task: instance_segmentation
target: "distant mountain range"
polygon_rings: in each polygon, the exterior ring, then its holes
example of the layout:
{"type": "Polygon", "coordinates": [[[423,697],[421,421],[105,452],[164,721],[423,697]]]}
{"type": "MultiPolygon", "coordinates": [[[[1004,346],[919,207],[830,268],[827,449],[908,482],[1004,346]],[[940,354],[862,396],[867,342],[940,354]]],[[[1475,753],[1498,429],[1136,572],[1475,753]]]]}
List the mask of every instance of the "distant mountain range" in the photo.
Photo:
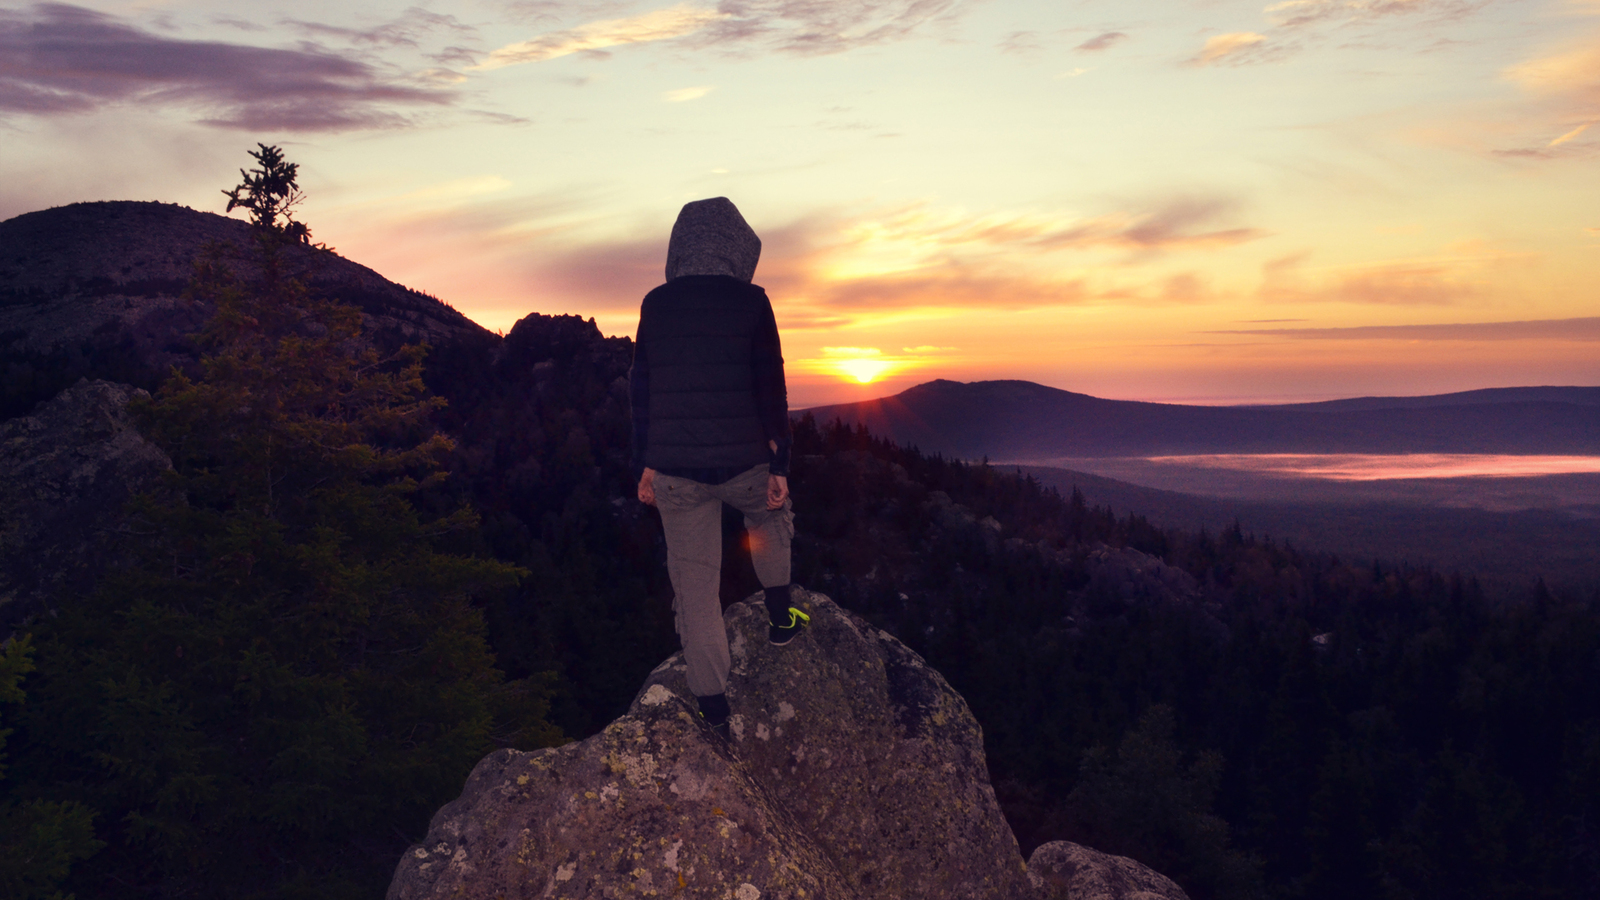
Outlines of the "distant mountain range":
{"type": "Polygon", "coordinates": [[[814,414],[818,420],[863,424],[875,435],[956,458],[1016,462],[1068,458],[1240,453],[1415,453],[1600,454],[1600,387],[1534,387],[1491,389],[1421,397],[1373,397],[1289,405],[1215,407],[1109,400],[1017,380],[964,383],[937,379],[883,399],[798,410],[793,415],[814,414]]]}

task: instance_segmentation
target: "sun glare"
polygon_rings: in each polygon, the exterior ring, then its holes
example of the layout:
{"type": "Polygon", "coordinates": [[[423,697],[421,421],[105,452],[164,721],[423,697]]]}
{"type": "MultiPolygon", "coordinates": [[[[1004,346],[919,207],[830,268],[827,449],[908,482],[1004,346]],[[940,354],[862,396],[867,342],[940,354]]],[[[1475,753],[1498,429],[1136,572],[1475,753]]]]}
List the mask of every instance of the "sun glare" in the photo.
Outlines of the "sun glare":
{"type": "MultiPolygon", "coordinates": [[[[920,360],[916,352],[906,355],[886,354],[878,347],[846,346],[819,347],[817,356],[793,360],[795,370],[829,378],[837,378],[849,383],[864,385],[873,383],[918,367],[920,360]]],[[[923,350],[936,348],[918,348],[923,350]]]]}
{"type": "Polygon", "coordinates": [[[864,384],[871,382],[894,366],[887,360],[868,358],[856,358],[858,359],[839,360],[834,363],[839,370],[859,383],[864,384]]]}
{"type": "Polygon", "coordinates": [[[900,365],[897,361],[883,357],[881,350],[873,347],[822,347],[823,367],[861,384],[868,384],[900,365]]]}

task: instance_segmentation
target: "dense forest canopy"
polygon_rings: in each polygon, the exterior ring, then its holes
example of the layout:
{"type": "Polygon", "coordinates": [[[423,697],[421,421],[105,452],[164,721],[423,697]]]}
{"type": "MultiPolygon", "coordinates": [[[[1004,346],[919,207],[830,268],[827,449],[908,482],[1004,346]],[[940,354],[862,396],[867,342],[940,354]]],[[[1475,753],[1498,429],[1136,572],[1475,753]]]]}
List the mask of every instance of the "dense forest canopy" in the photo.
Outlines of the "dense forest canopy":
{"type": "MultiPolygon", "coordinates": [[[[0,658],[0,892],[7,896],[371,897],[381,893],[397,856],[490,747],[538,747],[595,733],[625,709],[649,670],[676,649],[658,518],[632,498],[625,379],[632,345],[576,317],[528,316],[510,332],[384,356],[352,349],[359,320],[349,308],[272,274],[274,247],[310,239],[277,219],[260,224],[250,284],[230,276],[224,251],[201,263],[192,288],[217,303],[203,375],[173,379],[139,411],[141,426],[175,461],[171,482],[136,505],[141,562],[12,637],[0,658]]],[[[1174,878],[1195,898],[1523,898],[1600,895],[1600,590],[1548,590],[1534,572],[1516,594],[1489,596],[1469,574],[1338,558],[1234,529],[1181,533],[987,466],[941,458],[808,417],[795,429],[795,580],[867,617],[918,651],[964,695],[982,726],[995,790],[1024,850],[1060,838],[1133,857],[1174,878]]],[[[725,522],[724,601],[740,600],[757,589],[736,516],[725,522]]]]}

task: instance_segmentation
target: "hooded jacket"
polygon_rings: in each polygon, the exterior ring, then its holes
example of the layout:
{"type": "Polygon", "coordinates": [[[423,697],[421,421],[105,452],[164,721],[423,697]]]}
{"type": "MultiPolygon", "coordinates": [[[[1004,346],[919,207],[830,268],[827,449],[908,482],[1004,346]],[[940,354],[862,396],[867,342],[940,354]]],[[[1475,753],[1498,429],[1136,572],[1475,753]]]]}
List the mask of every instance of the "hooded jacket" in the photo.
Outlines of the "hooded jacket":
{"type": "Polygon", "coordinates": [[[685,204],[674,226],[668,246],[665,284],[651,291],[643,300],[630,381],[634,434],[634,466],[718,484],[758,464],[769,463],[772,474],[787,475],[791,439],[781,350],[773,309],[763,289],[751,283],[760,252],[760,241],[731,202],[721,197],[685,204]],[[779,444],[776,454],[770,449],[769,440],[779,444]]]}

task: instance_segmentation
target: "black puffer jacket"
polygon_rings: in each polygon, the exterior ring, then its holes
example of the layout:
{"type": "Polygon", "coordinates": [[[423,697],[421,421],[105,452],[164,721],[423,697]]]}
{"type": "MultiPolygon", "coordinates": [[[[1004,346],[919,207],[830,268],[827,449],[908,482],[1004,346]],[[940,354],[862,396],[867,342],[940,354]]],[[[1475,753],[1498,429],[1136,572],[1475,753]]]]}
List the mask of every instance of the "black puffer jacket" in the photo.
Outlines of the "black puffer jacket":
{"type": "Polygon", "coordinates": [[[729,200],[717,198],[686,204],[674,228],[668,254],[667,283],[648,293],[642,305],[631,378],[635,465],[716,484],[757,464],[770,463],[773,474],[787,474],[790,437],[782,357],[774,315],[765,291],[751,283],[761,243],[729,200]],[[769,441],[779,443],[778,453],[771,452],[769,441]]]}

